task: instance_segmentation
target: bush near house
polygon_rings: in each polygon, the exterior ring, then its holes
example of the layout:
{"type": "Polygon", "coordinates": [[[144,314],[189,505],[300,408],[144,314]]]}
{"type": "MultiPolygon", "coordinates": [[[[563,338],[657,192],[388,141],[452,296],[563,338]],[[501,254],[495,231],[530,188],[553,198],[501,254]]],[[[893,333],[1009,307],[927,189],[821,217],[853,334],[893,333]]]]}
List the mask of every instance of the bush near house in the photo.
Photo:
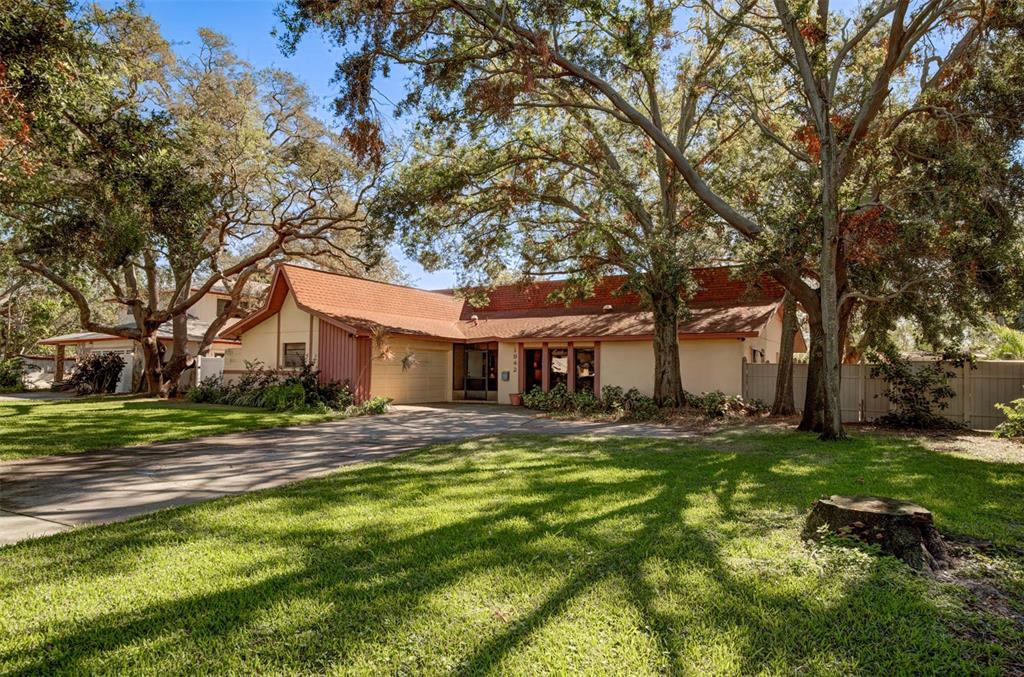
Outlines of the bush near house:
{"type": "Polygon", "coordinates": [[[261,363],[246,363],[246,373],[234,383],[226,383],[219,377],[206,379],[189,390],[187,397],[191,402],[262,408],[282,412],[316,412],[341,411],[351,415],[385,413],[391,399],[377,397],[357,405],[347,383],[333,382],[321,383],[313,363],[304,361],[297,372],[284,375],[265,368],[261,363]]]}
{"type": "Polygon", "coordinates": [[[79,395],[114,393],[116,389],[122,370],[126,364],[122,355],[108,352],[102,353],[97,352],[88,354],[79,364],[69,380],[69,385],[77,391],[79,395]]]}
{"type": "MultiPolygon", "coordinates": [[[[588,390],[570,393],[564,385],[558,384],[546,393],[536,387],[522,395],[525,407],[544,412],[574,414],[612,414],[628,420],[641,421],[656,419],[663,413],[654,400],[634,388],[626,390],[618,386],[606,386],[602,388],[600,399],[588,390]]],[[[726,394],[720,391],[713,391],[696,395],[685,393],[687,406],[706,418],[720,418],[726,416],[754,415],[766,411],[765,405],[758,401],[748,402],[739,396],[726,394]]]]}

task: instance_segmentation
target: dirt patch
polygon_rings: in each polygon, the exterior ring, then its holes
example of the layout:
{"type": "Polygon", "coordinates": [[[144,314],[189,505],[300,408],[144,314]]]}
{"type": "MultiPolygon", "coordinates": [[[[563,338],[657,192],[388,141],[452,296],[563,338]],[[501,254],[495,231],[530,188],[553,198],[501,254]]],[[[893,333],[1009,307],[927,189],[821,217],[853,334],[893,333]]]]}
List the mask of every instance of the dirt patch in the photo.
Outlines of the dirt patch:
{"type": "Polygon", "coordinates": [[[862,433],[889,436],[912,440],[933,451],[941,453],[994,463],[1024,463],[1024,443],[1018,439],[995,438],[988,432],[970,430],[904,431],[867,424],[846,424],[850,433],[862,433]]]}

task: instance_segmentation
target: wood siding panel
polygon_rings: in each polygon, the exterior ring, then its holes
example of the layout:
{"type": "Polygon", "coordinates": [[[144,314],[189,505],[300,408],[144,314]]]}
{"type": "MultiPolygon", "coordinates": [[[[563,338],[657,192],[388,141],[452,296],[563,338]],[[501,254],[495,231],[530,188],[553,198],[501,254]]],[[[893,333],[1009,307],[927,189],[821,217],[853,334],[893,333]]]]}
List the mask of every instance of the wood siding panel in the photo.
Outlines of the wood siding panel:
{"type": "Polygon", "coordinates": [[[319,325],[318,363],[320,370],[320,378],[322,382],[337,381],[348,383],[355,396],[357,403],[369,398],[370,344],[369,338],[359,338],[340,328],[321,319],[319,325]]]}

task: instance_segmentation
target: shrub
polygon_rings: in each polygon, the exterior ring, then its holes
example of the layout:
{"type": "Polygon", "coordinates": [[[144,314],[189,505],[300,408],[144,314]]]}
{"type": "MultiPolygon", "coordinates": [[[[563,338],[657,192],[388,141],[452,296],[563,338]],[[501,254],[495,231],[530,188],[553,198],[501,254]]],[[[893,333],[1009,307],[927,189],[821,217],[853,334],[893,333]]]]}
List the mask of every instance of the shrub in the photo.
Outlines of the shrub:
{"type": "Polygon", "coordinates": [[[122,355],[109,352],[92,352],[79,362],[68,383],[80,394],[111,393],[115,391],[122,371],[126,364],[122,355]]]}
{"type": "Polygon", "coordinates": [[[995,404],[995,408],[1002,412],[1006,415],[1007,420],[997,425],[993,433],[994,437],[1002,437],[1007,438],[1024,436],[1024,398],[1018,398],[1007,404],[999,403],[995,404]]]}
{"type": "Polygon", "coordinates": [[[537,386],[523,394],[523,404],[528,408],[544,412],[586,414],[603,413],[612,413],[631,420],[649,420],[658,416],[659,410],[653,399],[644,395],[634,388],[624,392],[621,387],[607,386],[603,388],[600,399],[588,391],[569,392],[565,385],[559,384],[545,393],[537,386]]]}
{"type": "Polygon", "coordinates": [[[944,429],[964,427],[959,423],[950,420],[936,412],[946,409],[955,393],[947,380],[956,376],[948,367],[960,367],[968,363],[974,369],[973,359],[966,354],[945,353],[942,359],[923,365],[913,365],[890,349],[872,355],[870,359],[875,362],[871,369],[871,377],[882,378],[886,383],[885,394],[894,410],[876,420],[880,424],[896,427],[918,429],[944,429]]]}
{"type": "Polygon", "coordinates": [[[386,413],[392,401],[392,398],[377,396],[365,401],[359,405],[354,405],[355,415],[378,415],[386,413]]]}
{"type": "Polygon", "coordinates": [[[23,381],[24,371],[23,364],[19,358],[12,358],[5,360],[0,360],[0,392],[16,392],[21,390],[25,387],[23,381]]]}
{"type": "Polygon", "coordinates": [[[263,393],[262,407],[276,411],[297,411],[307,409],[306,392],[301,383],[293,382],[283,382],[268,387],[263,393]]]}
{"type": "Polygon", "coordinates": [[[303,362],[295,373],[282,374],[266,369],[260,362],[246,362],[246,372],[234,383],[225,383],[218,377],[204,380],[189,390],[187,397],[192,402],[263,408],[279,411],[314,411],[325,412],[329,410],[345,411],[354,405],[354,396],[346,383],[334,382],[320,383],[319,372],[312,363],[303,362]]]}
{"type": "Polygon", "coordinates": [[[522,394],[523,404],[527,408],[539,411],[550,411],[548,403],[549,401],[546,393],[539,386],[536,386],[522,394]]]}
{"type": "Polygon", "coordinates": [[[767,411],[768,407],[759,400],[748,401],[737,395],[727,395],[721,391],[716,390],[695,395],[686,392],[685,399],[689,407],[694,409],[706,418],[720,418],[728,416],[744,416],[761,414],[767,411]]]}

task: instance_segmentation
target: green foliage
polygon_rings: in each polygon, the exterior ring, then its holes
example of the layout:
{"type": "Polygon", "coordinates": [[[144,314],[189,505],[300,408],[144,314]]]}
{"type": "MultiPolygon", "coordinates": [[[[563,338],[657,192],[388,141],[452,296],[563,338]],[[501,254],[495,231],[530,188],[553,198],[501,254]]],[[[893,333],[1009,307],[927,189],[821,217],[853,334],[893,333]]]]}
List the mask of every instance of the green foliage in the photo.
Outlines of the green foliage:
{"type": "Polygon", "coordinates": [[[24,388],[23,376],[24,378],[24,370],[22,361],[16,357],[4,360],[0,360],[0,392],[17,392],[24,388]]]}
{"type": "Polygon", "coordinates": [[[624,392],[620,386],[604,386],[600,400],[590,391],[579,391],[570,393],[564,385],[558,384],[545,393],[538,386],[523,394],[523,404],[528,408],[545,412],[586,415],[591,414],[615,414],[625,419],[638,421],[655,419],[661,412],[653,399],[644,395],[634,388],[624,392]]]}
{"type": "Polygon", "coordinates": [[[120,354],[109,352],[93,352],[80,360],[69,380],[69,384],[80,394],[91,394],[114,393],[121,373],[126,364],[124,357],[120,354]]]}
{"type": "Polygon", "coordinates": [[[768,411],[767,405],[759,400],[746,401],[739,395],[728,395],[718,390],[695,395],[687,393],[685,399],[687,406],[696,410],[703,416],[707,418],[720,418],[728,416],[738,416],[762,414],[768,411]]]}
{"type": "Polygon", "coordinates": [[[988,349],[988,357],[995,359],[1024,360],[1024,332],[1013,328],[993,323],[989,326],[995,340],[988,349]]]}
{"type": "Polygon", "coordinates": [[[949,367],[974,367],[972,358],[966,354],[947,353],[942,359],[924,364],[910,362],[891,349],[870,355],[868,360],[872,361],[871,378],[883,378],[886,383],[885,396],[894,410],[876,420],[880,424],[894,427],[917,429],[943,429],[963,427],[962,424],[947,419],[938,412],[948,408],[950,399],[956,395],[948,380],[957,376],[949,367]]]}
{"type": "Polygon", "coordinates": [[[315,412],[342,411],[350,414],[383,413],[390,399],[381,404],[382,398],[374,398],[360,405],[355,405],[353,395],[347,383],[332,382],[320,383],[319,372],[312,363],[304,361],[296,372],[284,374],[266,368],[260,363],[246,363],[245,373],[232,383],[225,383],[221,377],[208,378],[188,391],[187,398],[192,402],[263,408],[281,412],[315,412]]]}
{"type": "Polygon", "coordinates": [[[380,396],[375,396],[358,405],[349,408],[346,412],[352,415],[378,415],[386,413],[393,399],[380,396]]]}
{"type": "Polygon", "coordinates": [[[995,408],[1003,413],[1007,418],[1007,420],[997,425],[993,432],[994,437],[1013,438],[1024,436],[1024,398],[1018,398],[1007,404],[1001,403],[996,403],[995,408]]]}

